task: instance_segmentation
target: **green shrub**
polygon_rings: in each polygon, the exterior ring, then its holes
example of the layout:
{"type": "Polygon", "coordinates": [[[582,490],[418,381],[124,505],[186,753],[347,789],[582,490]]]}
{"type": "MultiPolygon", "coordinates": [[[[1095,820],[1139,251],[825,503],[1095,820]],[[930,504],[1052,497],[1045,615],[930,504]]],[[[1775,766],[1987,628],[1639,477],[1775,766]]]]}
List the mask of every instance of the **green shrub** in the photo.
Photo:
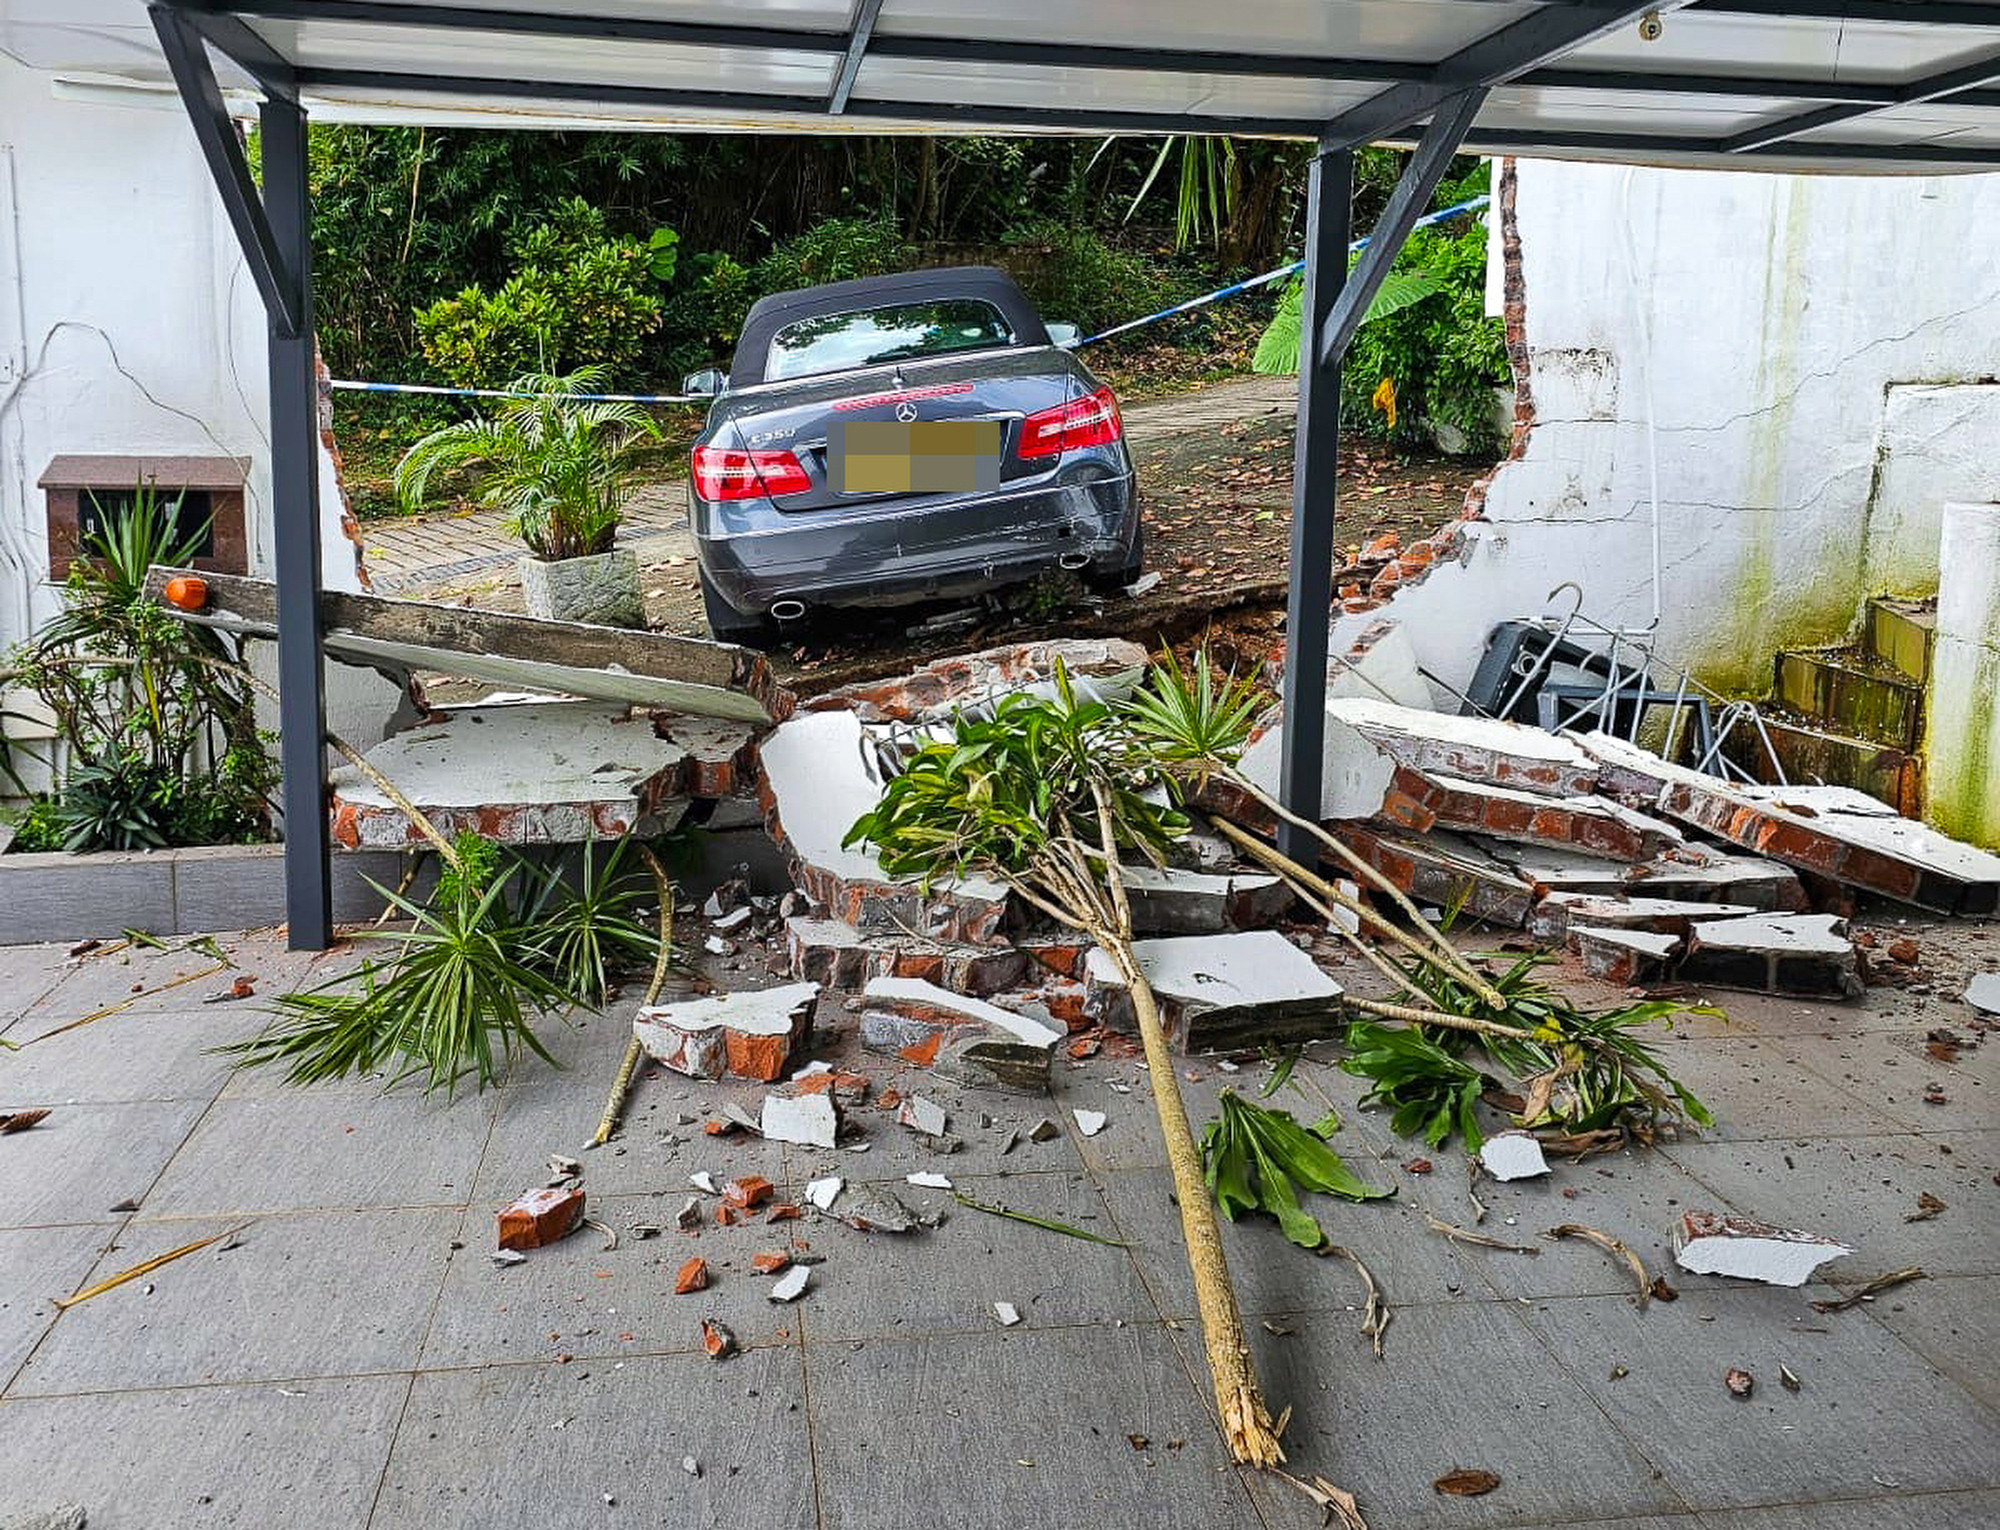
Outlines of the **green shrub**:
{"type": "Polygon", "coordinates": [[[658,230],[650,243],[615,238],[606,233],[604,215],[579,198],[570,198],[550,221],[538,225],[509,247],[517,269],[496,292],[471,286],[416,313],[415,324],[425,357],[440,376],[456,386],[488,387],[503,379],[531,373],[554,374],[593,364],[603,366],[615,383],[638,377],[650,335],[659,328],[663,306],[654,271],[675,266],[673,245],[658,230]]]}
{"type": "Polygon", "coordinates": [[[777,245],[750,268],[747,296],[761,296],[797,288],[894,272],[910,267],[915,257],[892,221],[884,218],[830,218],[777,245]]]}
{"type": "Polygon", "coordinates": [[[1087,333],[1164,307],[1184,296],[1184,284],[1142,256],[1115,248],[1091,230],[1053,219],[1023,225],[1008,232],[999,259],[1049,321],[1079,324],[1087,333]]]}

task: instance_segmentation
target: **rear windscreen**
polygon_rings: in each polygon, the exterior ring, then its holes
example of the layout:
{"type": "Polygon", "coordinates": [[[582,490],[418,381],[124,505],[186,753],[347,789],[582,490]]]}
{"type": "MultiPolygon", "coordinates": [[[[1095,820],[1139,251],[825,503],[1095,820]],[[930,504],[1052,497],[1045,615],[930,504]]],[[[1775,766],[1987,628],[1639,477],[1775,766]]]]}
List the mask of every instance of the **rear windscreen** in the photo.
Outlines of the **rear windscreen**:
{"type": "Polygon", "coordinates": [[[880,305],[850,312],[805,318],[778,330],[771,343],[764,374],[767,381],[830,373],[901,360],[1012,344],[1016,336],[997,307],[979,299],[940,299],[927,301],[880,305]]]}

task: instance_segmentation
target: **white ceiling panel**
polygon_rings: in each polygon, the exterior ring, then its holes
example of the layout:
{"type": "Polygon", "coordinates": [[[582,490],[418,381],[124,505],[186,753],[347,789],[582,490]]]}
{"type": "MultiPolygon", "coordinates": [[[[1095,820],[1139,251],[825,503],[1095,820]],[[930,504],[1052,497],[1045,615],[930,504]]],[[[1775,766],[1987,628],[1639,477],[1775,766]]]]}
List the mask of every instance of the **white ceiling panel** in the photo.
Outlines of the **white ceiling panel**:
{"type": "Polygon", "coordinates": [[[1675,95],[1664,99],[1609,91],[1510,87],[1494,90],[1478,121],[1486,129],[1660,133],[1672,136],[1720,137],[1809,109],[1811,104],[1777,98],[1675,95]]]}
{"type": "Polygon", "coordinates": [[[1155,47],[1268,54],[1415,61],[1438,58],[1537,9],[1533,3],[1468,3],[1464,0],[1254,0],[1232,6],[1207,0],[1014,0],[886,0],[876,24],[876,34],[997,39],[1013,42],[1155,47]]]}
{"type": "Polygon", "coordinates": [[[1661,38],[1649,43],[1640,38],[1636,28],[1622,29],[1573,51],[1562,63],[1569,68],[1617,68],[1648,72],[1711,73],[1737,77],[1799,78],[1860,84],[1898,81],[1947,69],[2000,47],[2000,6],[1994,6],[1995,28],[1772,17],[1680,10],[1665,16],[1661,38]]]}
{"type": "Polygon", "coordinates": [[[695,90],[699,89],[822,96],[831,86],[837,53],[728,50],[614,39],[468,34],[451,29],[399,26],[384,30],[346,22],[260,23],[257,28],[284,56],[309,69],[363,70],[695,90]]]}
{"type": "Polygon", "coordinates": [[[1383,88],[1379,85],[1283,78],[1251,78],[1115,69],[1047,68],[1023,65],[938,63],[870,55],[862,63],[855,91],[856,101],[945,102],[977,107],[1071,108],[1129,112],[1174,113],[1296,122],[1323,121],[1383,88]]]}

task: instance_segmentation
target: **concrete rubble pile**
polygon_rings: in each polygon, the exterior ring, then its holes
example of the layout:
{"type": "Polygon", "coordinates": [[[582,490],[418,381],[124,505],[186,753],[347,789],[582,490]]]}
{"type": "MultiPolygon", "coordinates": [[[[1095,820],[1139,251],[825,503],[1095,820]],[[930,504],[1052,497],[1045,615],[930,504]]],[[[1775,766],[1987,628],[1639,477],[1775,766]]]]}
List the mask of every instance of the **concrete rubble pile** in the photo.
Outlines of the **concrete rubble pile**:
{"type": "MultiPolygon", "coordinates": [[[[1857,997],[1867,972],[1842,916],[1853,893],[1876,894],[1946,913],[1992,912],[2000,903],[2000,859],[1947,839],[1850,790],[1751,787],[1692,772],[1610,735],[1573,736],[1386,701],[1376,684],[1336,683],[1327,698],[1323,822],[1416,903],[1529,934],[1601,978],[1631,987],[1677,983],[1831,999],[1857,997]]],[[[1113,963],[1076,934],[1049,926],[1000,883],[972,876],[921,886],[887,875],[870,847],[844,843],[853,822],[876,804],[894,751],[1011,692],[1046,690],[1060,658],[1079,687],[1107,696],[1127,695],[1144,671],[1144,650],[1121,640],[1054,640],[945,660],[909,675],[812,698],[760,736],[749,766],[732,723],[656,729],[661,741],[701,757],[713,787],[753,792],[795,890],[779,902],[710,910],[713,930],[767,941],[781,990],[652,1008],[638,1026],[649,1054],[684,1073],[777,1082],[804,1052],[804,1017],[823,992],[857,1013],[867,1048],[964,1084],[1045,1093],[1058,1052],[1082,1055],[1134,1028],[1129,999],[1113,963]]],[[[1340,986],[1312,957],[1319,932],[1281,879],[1241,862],[1229,844],[1198,831],[1170,868],[1127,867],[1139,947],[1173,1041],[1188,1053],[1335,1037],[1345,1020],[1340,986]]],[[[1273,789],[1279,731],[1268,718],[1244,755],[1244,775],[1273,789]]],[[[1254,829],[1274,827],[1249,795],[1217,783],[1206,805],[1254,829]]]]}

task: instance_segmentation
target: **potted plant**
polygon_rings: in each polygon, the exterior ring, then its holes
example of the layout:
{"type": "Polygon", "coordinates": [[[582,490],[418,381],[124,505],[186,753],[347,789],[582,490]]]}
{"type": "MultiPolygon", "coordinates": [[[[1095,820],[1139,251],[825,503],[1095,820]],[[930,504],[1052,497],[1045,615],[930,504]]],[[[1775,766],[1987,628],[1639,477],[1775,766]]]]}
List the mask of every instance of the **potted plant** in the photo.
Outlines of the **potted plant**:
{"type": "Polygon", "coordinates": [[[481,474],[474,498],[506,515],[506,525],[529,549],[517,562],[528,611],[538,617],[635,627],[645,624],[636,554],[613,546],[622,510],[638,486],[637,457],[642,442],[659,437],[657,426],[641,408],[630,403],[578,400],[575,395],[600,392],[608,381],[604,367],[587,367],[564,376],[533,374],[516,379],[492,416],[453,424],[426,436],[408,450],[395,469],[395,491],[406,510],[418,508],[436,471],[470,469],[481,474]]]}

